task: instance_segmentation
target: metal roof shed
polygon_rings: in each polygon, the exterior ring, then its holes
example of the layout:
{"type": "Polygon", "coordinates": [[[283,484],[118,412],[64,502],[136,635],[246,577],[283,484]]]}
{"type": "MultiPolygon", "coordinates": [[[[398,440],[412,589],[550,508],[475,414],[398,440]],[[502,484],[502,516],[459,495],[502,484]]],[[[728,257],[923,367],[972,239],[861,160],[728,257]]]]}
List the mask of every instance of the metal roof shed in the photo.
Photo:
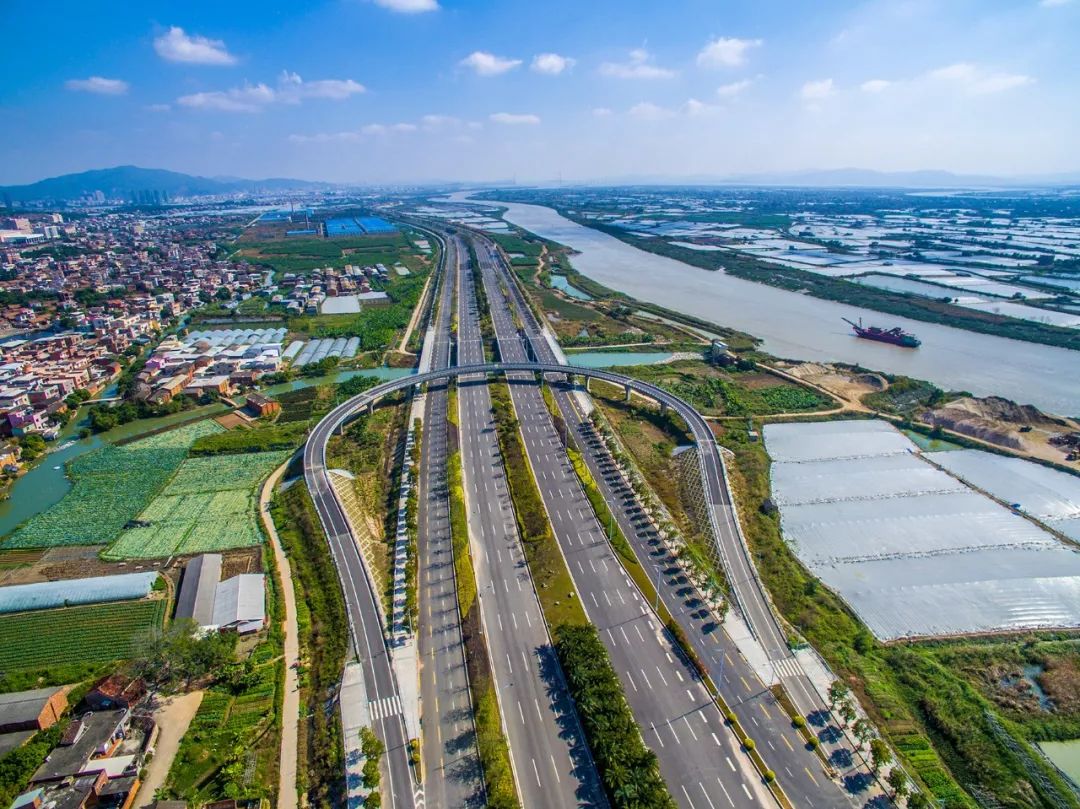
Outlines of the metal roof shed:
{"type": "Polygon", "coordinates": [[[216,587],[219,583],[222,569],[222,554],[203,554],[192,559],[185,568],[177,603],[175,614],[177,619],[192,619],[200,626],[214,625],[216,587]]]}
{"type": "Polygon", "coordinates": [[[213,624],[220,629],[232,629],[241,634],[261,629],[266,619],[265,608],[264,578],[262,574],[240,574],[218,584],[213,612],[213,624]]]}

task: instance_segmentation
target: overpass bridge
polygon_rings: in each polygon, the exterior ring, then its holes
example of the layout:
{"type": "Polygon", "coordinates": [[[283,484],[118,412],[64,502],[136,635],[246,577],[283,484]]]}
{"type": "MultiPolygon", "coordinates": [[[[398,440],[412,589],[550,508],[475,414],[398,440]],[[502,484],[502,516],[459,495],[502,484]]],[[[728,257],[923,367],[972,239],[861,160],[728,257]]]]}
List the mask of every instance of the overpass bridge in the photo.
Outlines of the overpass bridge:
{"type": "MultiPolygon", "coordinates": [[[[449,367],[384,382],[348,400],[331,411],[314,429],[304,450],[305,478],[317,506],[331,508],[335,497],[328,477],[325,454],[328,440],[361,412],[370,411],[378,401],[395,392],[428,383],[478,375],[524,373],[598,379],[623,388],[627,397],[636,393],[674,411],[685,421],[694,437],[703,496],[709,521],[712,556],[726,572],[731,589],[731,597],[752,633],[774,663],[791,657],[786,639],[770,606],[739,526],[722,454],[704,417],[686,401],[656,385],[611,371],[544,362],[500,362],[449,367]]],[[[343,524],[331,518],[330,523],[343,524]]]]}

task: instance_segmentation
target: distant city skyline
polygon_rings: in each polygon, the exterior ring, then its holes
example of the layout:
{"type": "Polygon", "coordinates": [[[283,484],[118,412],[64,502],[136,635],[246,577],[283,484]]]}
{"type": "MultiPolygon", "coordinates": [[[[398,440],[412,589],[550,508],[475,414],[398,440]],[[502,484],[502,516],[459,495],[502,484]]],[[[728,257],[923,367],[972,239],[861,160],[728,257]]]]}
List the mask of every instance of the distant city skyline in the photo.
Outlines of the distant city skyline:
{"type": "Polygon", "coordinates": [[[344,183],[519,180],[572,182],[625,177],[725,176],[858,167],[881,171],[944,170],[964,174],[1027,176],[1080,171],[1074,148],[1080,134],[1080,55],[1074,45],[1080,16],[1079,0],[872,0],[856,3],[719,4],[698,0],[665,4],[556,0],[543,4],[470,0],[346,0],[280,7],[241,1],[211,9],[160,3],[112,3],[103,8],[63,1],[51,5],[48,24],[28,5],[8,5],[0,13],[11,46],[0,57],[8,81],[0,91],[2,184],[25,183],[69,172],[132,163],[208,176],[289,177],[344,183]]]}

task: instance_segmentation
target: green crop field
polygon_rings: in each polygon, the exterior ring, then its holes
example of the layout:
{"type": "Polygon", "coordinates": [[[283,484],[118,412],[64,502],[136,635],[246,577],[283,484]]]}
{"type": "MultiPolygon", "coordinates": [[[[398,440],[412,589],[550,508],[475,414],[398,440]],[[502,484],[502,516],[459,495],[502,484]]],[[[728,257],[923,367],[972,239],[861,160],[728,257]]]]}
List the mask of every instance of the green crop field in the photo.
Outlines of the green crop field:
{"type": "Polygon", "coordinates": [[[287,459],[290,453],[286,451],[188,458],[180,465],[172,479],[138,516],[139,521],[149,524],[125,529],[118,540],[103,555],[109,559],[153,558],[180,554],[212,552],[261,544],[262,538],[257,522],[257,487],[272,470],[287,459]]]}
{"type": "Polygon", "coordinates": [[[151,630],[162,626],[167,601],[160,598],[44,610],[0,616],[0,670],[42,668],[89,662],[118,660],[132,657],[151,630]]]}
{"type": "Polygon", "coordinates": [[[110,445],[79,457],[68,466],[68,473],[73,481],[73,487],[60,502],[29,520],[0,545],[4,549],[81,545],[107,544],[115,539],[128,521],[134,518],[163,488],[183,462],[192,443],[199,437],[223,431],[213,420],[205,420],[120,446],[110,445]]]}

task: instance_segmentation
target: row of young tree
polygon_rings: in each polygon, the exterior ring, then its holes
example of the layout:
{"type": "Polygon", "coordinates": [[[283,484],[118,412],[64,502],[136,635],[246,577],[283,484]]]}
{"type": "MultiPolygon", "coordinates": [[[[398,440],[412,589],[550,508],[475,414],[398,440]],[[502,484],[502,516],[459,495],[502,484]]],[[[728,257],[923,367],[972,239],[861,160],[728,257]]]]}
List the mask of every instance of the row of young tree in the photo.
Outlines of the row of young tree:
{"type": "MultiPolygon", "coordinates": [[[[836,680],[830,686],[828,693],[830,706],[835,713],[842,718],[861,747],[868,747],[871,768],[874,774],[878,776],[882,769],[893,763],[893,755],[887,743],[877,735],[868,719],[859,715],[850,688],[841,680],[836,680]]],[[[912,783],[901,766],[892,766],[884,779],[892,791],[894,800],[907,798],[906,805],[910,809],[929,809],[931,803],[924,793],[912,790],[912,783]]]]}
{"type": "Polygon", "coordinates": [[[633,715],[626,701],[618,678],[596,629],[591,625],[578,626],[565,624],[555,628],[554,644],[603,784],[613,808],[650,807],[657,809],[674,809],[675,804],[660,773],[657,757],[644,743],[633,715]]]}

